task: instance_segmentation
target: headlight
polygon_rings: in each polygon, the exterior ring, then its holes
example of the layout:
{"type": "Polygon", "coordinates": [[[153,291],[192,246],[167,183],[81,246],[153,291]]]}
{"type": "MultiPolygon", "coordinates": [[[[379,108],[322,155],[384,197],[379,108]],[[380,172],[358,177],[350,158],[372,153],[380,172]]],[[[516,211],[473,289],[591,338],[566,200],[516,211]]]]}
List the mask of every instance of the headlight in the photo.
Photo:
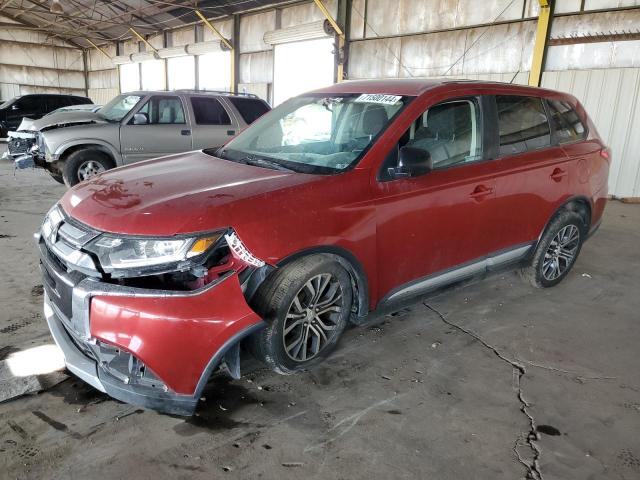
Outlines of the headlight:
{"type": "Polygon", "coordinates": [[[108,273],[118,272],[118,270],[143,269],[177,264],[178,269],[183,262],[187,265],[189,260],[204,253],[219,239],[223,232],[199,236],[176,238],[136,238],[118,237],[104,234],[86,248],[96,254],[104,271],[108,273]]]}

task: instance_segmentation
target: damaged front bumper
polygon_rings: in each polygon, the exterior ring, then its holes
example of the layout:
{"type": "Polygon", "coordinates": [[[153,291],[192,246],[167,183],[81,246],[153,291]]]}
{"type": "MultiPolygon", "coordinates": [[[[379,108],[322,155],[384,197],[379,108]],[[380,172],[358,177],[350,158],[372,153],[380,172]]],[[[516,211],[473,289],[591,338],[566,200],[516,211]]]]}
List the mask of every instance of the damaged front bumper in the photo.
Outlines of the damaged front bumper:
{"type": "Polygon", "coordinates": [[[230,370],[236,370],[241,339],[264,326],[264,322],[249,307],[244,297],[237,272],[233,271],[199,289],[190,291],[172,291],[130,287],[101,281],[77,271],[68,271],[42,240],[38,238],[45,293],[44,310],[47,322],[54,340],[63,351],[66,365],[71,372],[96,388],[121,401],[173,414],[192,415],[210,375],[225,361],[230,370]]]}

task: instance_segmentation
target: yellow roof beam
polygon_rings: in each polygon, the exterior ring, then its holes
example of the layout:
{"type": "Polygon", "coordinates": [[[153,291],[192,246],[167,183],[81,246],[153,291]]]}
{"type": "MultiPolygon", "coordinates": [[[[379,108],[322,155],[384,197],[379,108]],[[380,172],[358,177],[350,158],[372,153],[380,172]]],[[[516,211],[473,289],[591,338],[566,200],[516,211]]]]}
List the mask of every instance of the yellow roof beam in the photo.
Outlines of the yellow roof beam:
{"type": "Polygon", "coordinates": [[[157,53],[157,49],[152,45],[141,35],[133,28],[131,27],[128,29],[141,41],[148,47],[152,50],[157,53]]]}
{"type": "Polygon", "coordinates": [[[91,40],[90,39],[85,37],[85,40],[93,47],[98,51],[102,53],[105,56],[110,59],[112,59],[112,57],[103,49],[97,45],[91,40]]]}

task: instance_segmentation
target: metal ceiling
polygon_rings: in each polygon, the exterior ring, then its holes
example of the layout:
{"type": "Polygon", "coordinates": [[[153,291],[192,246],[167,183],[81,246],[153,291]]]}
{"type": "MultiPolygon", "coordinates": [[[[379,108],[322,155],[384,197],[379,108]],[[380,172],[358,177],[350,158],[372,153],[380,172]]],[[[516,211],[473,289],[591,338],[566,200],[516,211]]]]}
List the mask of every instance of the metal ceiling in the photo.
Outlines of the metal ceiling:
{"type": "Polygon", "coordinates": [[[43,32],[62,39],[75,46],[88,48],[91,44],[87,39],[99,44],[131,37],[130,26],[143,35],[196,22],[199,20],[193,10],[198,9],[208,18],[216,18],[277,4],[288,3],[281,0],[120,0],[113,1],[102,0],[0,0],[0,27],[7,27],[16,22],[23,28],[43,32]],[[56,7],[62,7],[63,13],[53,13],[56,7]],[[59,4],[52,8],[53,3],[59,4]]]}

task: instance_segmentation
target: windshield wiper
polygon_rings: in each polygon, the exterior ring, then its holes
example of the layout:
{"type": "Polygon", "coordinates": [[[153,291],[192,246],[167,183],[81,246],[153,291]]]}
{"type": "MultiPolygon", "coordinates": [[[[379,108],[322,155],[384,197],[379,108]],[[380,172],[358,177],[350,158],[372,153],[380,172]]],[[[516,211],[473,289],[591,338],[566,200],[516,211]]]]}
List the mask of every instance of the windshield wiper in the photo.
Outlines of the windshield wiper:
{"type": "Polygon", "coordinates": [[[277,170],[291,172],[295,172],[294,170],[286,167],[275,161],[267,160],[268,159],[259,158],[251,156],[247,156],[241,160],[241,162],[250,165],[262,167],[272,168],[277,170]]]}

